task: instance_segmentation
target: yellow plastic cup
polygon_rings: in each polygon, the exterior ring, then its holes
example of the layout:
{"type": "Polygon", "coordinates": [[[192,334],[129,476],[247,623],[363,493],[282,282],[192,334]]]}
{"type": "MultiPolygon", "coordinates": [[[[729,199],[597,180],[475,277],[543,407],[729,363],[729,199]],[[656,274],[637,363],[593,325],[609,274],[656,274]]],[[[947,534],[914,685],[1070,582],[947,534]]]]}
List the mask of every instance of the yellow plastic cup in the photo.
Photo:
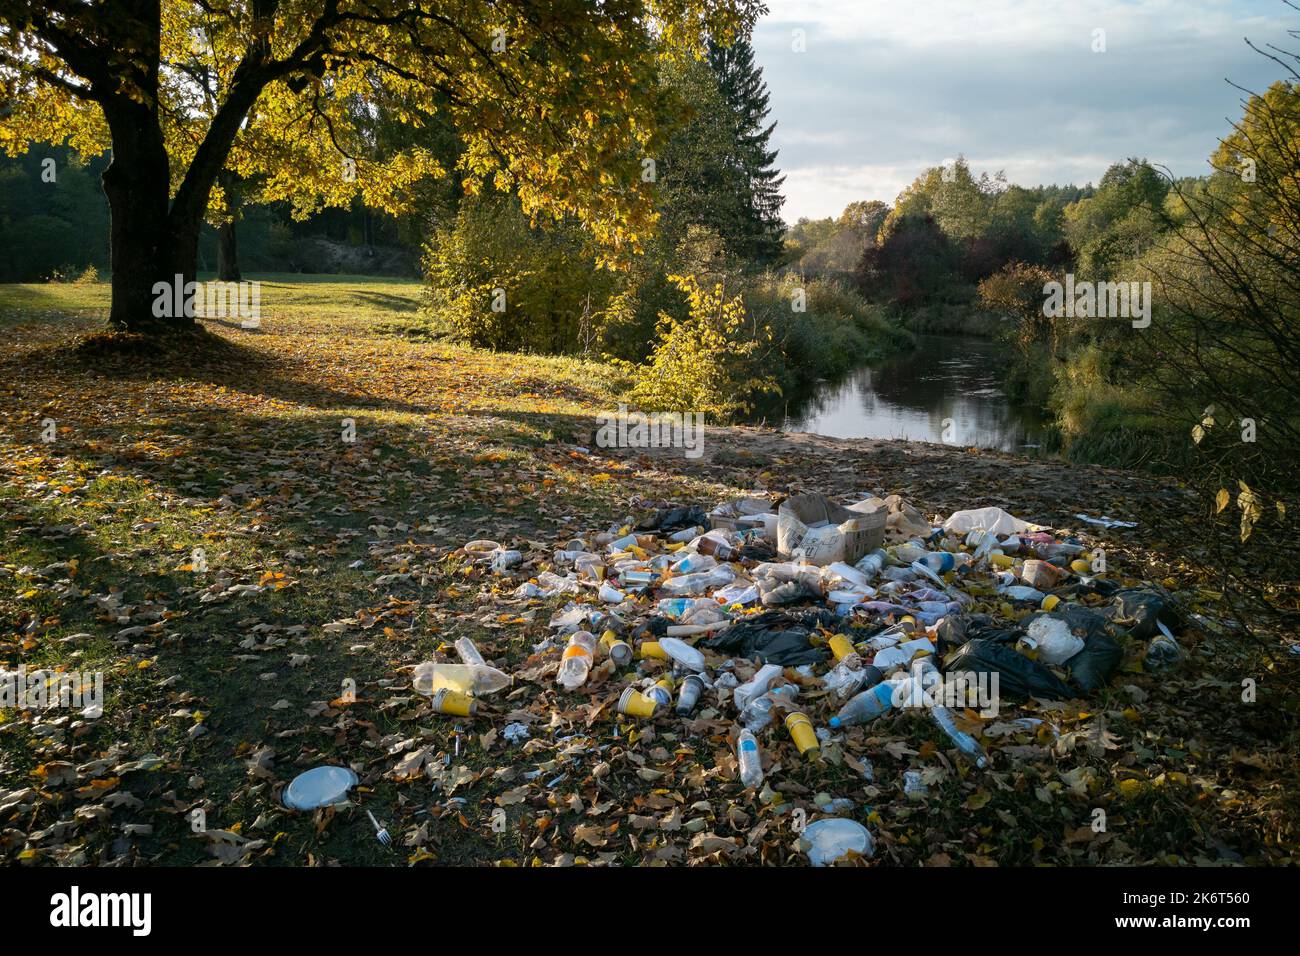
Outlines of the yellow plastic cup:
{"type": "Polygon", "coordinates": [[[646,719],[653,717],[657,704],[653,699],[648,698],[634,687],[626,687],[620,697],[617,707],[618,712],[628,716],[646,719]]]}
{"type": "Polygon", "coordinates": [[[431,702],[435,711],[441,714],[471,717],[475,715],[477,708],[477,702],[469,696],[447,688],[442,688],[432,696],[431,702]]]}
{"type": "Polygon", "coordinates": [[[1090,574],[1092,569],[1089,561],[1082,559],[1076,559],[1070,563],[1070,569],[1080,574],[1090,574]]]}
{"type": "Polygon", "coordinates": [[[1050,594],[1045,596],[1041,604],[1041,609],[1045,611],[1052,611],[1060,602],[1060,598],[1056,595],[1050,594]]]}
{"type": "Polygon", "coordinates": [[[785,725],[801,756],[820,757],[820,745],[810,720],[806,715],[800,712],[792,712],[785,717],[785,725]]]}
{"type": "Polygon", "coordinates": [[[837,661],[841,661],[850,655],[856,653],[854,646],[847,636],[843,634],[836,634],[829,641],[829,646],[837,661]]]}
{"type": "Polygon", "coordinates": [[[648,658],[666,660],[670,660],[668,655],[657,641],[643,641],[640,646],[640,655],[643,659],[648,658]]]}

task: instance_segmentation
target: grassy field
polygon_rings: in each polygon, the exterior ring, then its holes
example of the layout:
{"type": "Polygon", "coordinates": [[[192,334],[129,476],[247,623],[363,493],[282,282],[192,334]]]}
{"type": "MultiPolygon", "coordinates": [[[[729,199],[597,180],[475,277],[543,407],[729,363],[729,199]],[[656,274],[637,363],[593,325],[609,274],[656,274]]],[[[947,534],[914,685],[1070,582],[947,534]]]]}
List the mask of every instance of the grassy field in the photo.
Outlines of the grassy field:
{"type": "Polygon", "coordinates": [[[915,735],[866,743],[891,781],[866,787],[851,762],[785,767],[777,791],[745,798],[728,765],[724,723],[628,728],[609,718],[618,680],[561,701],[533,651],[558,600],[509,602],[503,585],[457,553],[468,540],[488,537],[535,553],[620,520],[633,496],[710,503],[755,487],[898,491],[929,511],[988,503],[1072,513],[1080,481],[1089,482],[1088,509],[1168,510],[1168,523],[1114,560],[1214,606],[1203,577],[1209,556],[1169,545],[1194,533],[1194,510],[1171,488],[1119,473],[1016,464],[1004,457],[887,443],[813,454],[745,428],[720,434],[705,463],[583,453],[597,413],[612,407],[627,384],[597,363],[473,351],[394,334],[420,303],[418,284],[366,278],[263,276],[260,330],[209,320],[213,335],[178,348],[123,353],[94,338],[109,300],[105,285],[0,286],[0,585],[0,663],[104,673],[105,711],[97,720],[68,710],[0,712],[0,854],[7,863],[510,864],[798,861],[789,810],[822,792],[853,797],[881,836],[880,860],[899,863],[1281,862],[1295,857],[1295,668],[1252,650],[1207,654],[1174,683],[1133,670],[1102,700],[1055,716],[1063,730],[1082,732],[1107,719],[1100,749],[1021,740],[1039,759],[980,780],[915,735]],[[409,669],[465,634],[520,680],[473,721],[441,717],[409,689],[409,669]],[[317,763],[350,764],[362,778],[357,800],[386,822],[398,846],[383,850],[360,809],[291,814],[276,799],[287,780],[317,763]],[[929,808],[904,800],[892,778],[908,764],[939,768],[929,808]],[[1222,712],[1243,672],[1260,677],[1260,706],[1222,712]],[[1084,835],[1093,805],[1111,806],[1112,839],[1084,835]],[[534,739],[520,748],[501,739],[506,722],[531,721],[534,739]],[[575,754],[572,735],[591,735],[599,751],[575,754]]]}

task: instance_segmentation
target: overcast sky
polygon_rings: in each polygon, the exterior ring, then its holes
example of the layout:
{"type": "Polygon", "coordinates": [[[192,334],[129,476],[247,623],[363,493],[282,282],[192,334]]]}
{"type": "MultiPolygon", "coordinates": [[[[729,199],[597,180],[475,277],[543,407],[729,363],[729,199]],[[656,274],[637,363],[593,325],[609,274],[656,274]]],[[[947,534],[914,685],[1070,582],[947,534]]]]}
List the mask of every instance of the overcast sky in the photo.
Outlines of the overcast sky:
{"type": "Polygon", "coordinates": [[[1294,48],[1284,29],[1300,27],[1300,14],[1276,0],[767,0],[770,11],[755,28],[754,46],[769,89],[779,167],[786,173],[784,218],[836,216],[850,201],[875,198],[889,202],[924,169],[964,153],[975,172],[1005,170],[1010,181],[1025,185],[1097,182],[1109,164],[1135,155],[1170,166],[1177,174],[1200,174],[1229,118],[1241,115],[1240,94],[1225,79],[1259,91],[1283,74],[1280,67],[1251,52],[1242,38],[1294,48]],[[1105,30],[1105,52],[1093,53],[1094,30],[1105,30]],[[806,52],[793,51],[795,29],[805,30],[806,52]]]}

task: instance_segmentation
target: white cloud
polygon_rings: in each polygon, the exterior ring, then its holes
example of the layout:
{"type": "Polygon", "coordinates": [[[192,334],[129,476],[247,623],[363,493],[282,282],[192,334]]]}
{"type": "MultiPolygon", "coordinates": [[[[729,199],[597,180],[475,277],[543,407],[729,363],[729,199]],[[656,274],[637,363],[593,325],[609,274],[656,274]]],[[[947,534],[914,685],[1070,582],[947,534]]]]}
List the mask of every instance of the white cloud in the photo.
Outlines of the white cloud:
{"type": "Polygon", "coordinates": [[[786,174],[786,219],[835,215],[850,201],[871,198],[889,201],[924,169],[962,152],[977,170],[1005,168],[1010,179],[1027,184],[1097,181],[1110,163],[1135,155],[1166,163],[1178,173],[1197,173],[1227,127],[1225,117],[1240,114],[1240,94],[1223,81],[1227,77],[1257,90],[1278,76],[1278,68],[1247,49],[1241,37],[1286,44],[1285,27],[1300,24],[1300,17],[1272,0],[767,0],[771,10],[756,29],[754,45],[770,89],[778,163],[786,174]],[[798,26],[808,30],[808,52],[790,50],[790,31],[798,26]],[[1093,28],[1106,29],[1106,53],[1091,51],[1093,28]]]}

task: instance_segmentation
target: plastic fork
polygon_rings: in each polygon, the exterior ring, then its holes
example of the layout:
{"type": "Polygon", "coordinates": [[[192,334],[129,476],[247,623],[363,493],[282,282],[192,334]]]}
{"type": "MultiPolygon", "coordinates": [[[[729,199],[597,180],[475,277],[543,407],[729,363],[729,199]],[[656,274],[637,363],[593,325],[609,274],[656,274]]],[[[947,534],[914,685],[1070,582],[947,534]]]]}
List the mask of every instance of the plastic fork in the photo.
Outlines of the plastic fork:
{"type": "Polygon", "coordinates": [[[391,837],[387,830],[381,826],[369,809],[366,809],[366,813],[375,829],[378,841],[385,847],[390,847],[392,842],[391,837]]]}

